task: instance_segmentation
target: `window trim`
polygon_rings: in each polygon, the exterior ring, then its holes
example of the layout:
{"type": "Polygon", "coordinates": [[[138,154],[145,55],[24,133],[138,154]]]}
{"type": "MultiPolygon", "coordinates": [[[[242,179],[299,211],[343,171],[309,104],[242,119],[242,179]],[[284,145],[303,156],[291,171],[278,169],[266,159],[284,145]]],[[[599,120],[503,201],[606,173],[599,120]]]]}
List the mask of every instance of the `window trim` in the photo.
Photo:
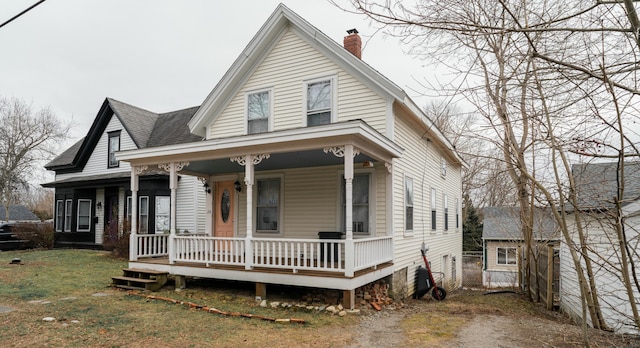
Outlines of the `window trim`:
{"type": "Polygon", "coordinates": [[[412,235],[414,231],[415,227],[414,222],[415,224],[415,193],[414,182],[413,177],[409,176],[410,175],[405,175],[404,181],[405,187],[404,194],[405,192],[404,203],[404,218],[405,222],[404,225],[405,235],[412,235]],[[411,204],[408,203],[408,199],[407,195],[408,189],[408,185],[409,181],[411,184],[411,204]],[[411,208],[412,213],[411,216],[411,228],[408,228],[408,208],[411,208]]]}
{"type": "Polygon", "coordinates": [[[444,224],[444,228],[445,232],[449,230],[449,223],[448,218],[449,220],[448,203],[448,196],[447,194],[443,194],[443,210],[444,224]]]}
{"type": "Polygon", "coordinates": [[[166,230],[159,230],[157,229],[158,225],[158,217],[160,216],[164,216],[168,217],[168,221],[169,225],[168,228],[170,232],[171,226],[171,196],[163,195],[156,195],[155,197],[154,224],[154,233],[157,234],[162,234],[166,232],[166,230]],[[165,214],[159,215],[158,210],[158,202],[159,198],[167,199],[169,203],[169,209],[167,213],[168,214],[165,214]]]}
{"type": "Polygon", "coordinates": [[[62,232],[64,227],[64,200],[60,199],[56,201],[56,214],[55,231],[58,232],[62,232]]]}
{"type": "Polygon", "coordinates": [[[253,191],[253,199],[254,205],[252,208],[254,213],[253,222],[254,222],[253,229],[254,234],[261,234],[271,236],[284,234],[284,174],[276,174],[274,175],[260,175],[255,177],[255,187],[253,191]],[[280,179],[278,214],[278,226],[277,230],[259,230],[257,221],[258,217],[258,182],[262,180],[272,180],[275,179],[280,179]]]}
{"type": "Polygon", "coordinates": [[[431,188],[431,229],[434,233],[437,229],[437,205],[436,207],[437,201],[437,195],[436,197],[437,192],[435,188],[431,188]]]}
{"type": "Polygon", "coordinates": [[[309,85],[315,83],[325,81],[329,81],[331,85],[331,95],[330,99],[331,105],[329,109],[330,113],[330,124],[337,122],[337,75],[335,74],[307,79],[303,81],[302,93],[303,99],[303,104],[302,127],[308,127],[308,118],[309,114],[308,107],[308,89],[309,85]]]}
{"type": "Polygon", "coordinates": [[[244,125],[245,129],[244,131],[246,135],[255,134],[262,134],[260,133],[249,133],[249,96],[254,94],[265,93],[265,91],[268,95],[269,105],[269,114],[267,118],[267,132],[273,131],[274,107],[274,98],[273,87],[268,87],[253,90],[245,92],[244,121],[244,125]]]}
{"type": "Polygon", "coordinates": [[[64,206],[63,221],[62,226],[63,224],[63,232],[71,232],[72,228],[73,204],[73,200],[71,199],[66,199],[64,202],[64,206]]]}
{"type": "Polygon", "coordinates": [[[108,136],[107,153],[108,151],[107,160],[107,168],[119,168],[120,161],[118,161],[115,157],[115,152],[116,152],[120,151],[121,147],[121,131],[120,130],[116,131],[108,132],[108,136]],[[113,137],[118,139],[118,149],[113,152],[112,151],[111,146],[113,137]],[[111,159],[111,157],[112,153],[115,160],[115,164],[112,164],[111,159]]]}
{"type": "Polygon", "coordinates": [[[517,259],[518,261],[517,252],[517,248],[515,247],[501,246],[497,246],[496,249],[496,265],[503,266],[512,266],[517,265],[517,259]],[[499,255],[500,253],[500,249],[504,249],[505,251],[505,263],[500,263],[500,259],[499,255]],[[514,258],[513,260],[509,260],[509,250],[513,250],[514,258]]]}
{"type": "Polygon", "coordinates": [[[79,232],[89,232],[91,231],[92,201],[91,199],[78,199],[77,202],[77,221],[76,225],[77,227],[76,231],[79,232]],[[89,218],[89,221],[86,229],[80,227],[80,223],[81,213],[80,204],[82,203],[88,203],[89,205],[89,213],[87,217],[89,218]]]}

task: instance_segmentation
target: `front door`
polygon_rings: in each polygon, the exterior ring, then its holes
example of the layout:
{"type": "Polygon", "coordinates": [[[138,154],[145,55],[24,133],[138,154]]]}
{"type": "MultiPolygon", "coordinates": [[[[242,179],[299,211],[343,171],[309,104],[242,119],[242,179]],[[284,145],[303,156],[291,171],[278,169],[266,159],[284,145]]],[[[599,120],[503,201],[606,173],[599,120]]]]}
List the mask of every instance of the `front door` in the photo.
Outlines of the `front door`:
{"type": "Polygon", "coordinates": [[[214,236],[219,237],[234,237],[234,193],[235,195],[234,186],[234,181],[221,181],[215,183],[215,194],[214,201],[215,199],[214,222],[214,236]]]}

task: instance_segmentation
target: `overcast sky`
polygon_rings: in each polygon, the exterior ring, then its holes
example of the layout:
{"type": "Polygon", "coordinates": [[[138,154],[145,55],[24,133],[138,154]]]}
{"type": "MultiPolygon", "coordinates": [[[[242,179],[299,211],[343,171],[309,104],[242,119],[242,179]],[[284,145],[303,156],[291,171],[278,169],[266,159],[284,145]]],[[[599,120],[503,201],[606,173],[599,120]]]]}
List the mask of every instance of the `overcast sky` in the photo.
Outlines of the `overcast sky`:
{"type": "MultiPolygon", "coordinates": [[[[412,90],[419,87],[415,81],[431,74],[431,69],[403,53],[408,48],[401,46],[398,39],[382,35],[364,16],[345,12],[325,0],[238,0],[234,1],[176,0],[48,0],[0,29],[0,96],[21,98],[37,108],[49,106],[59,118],[75,121],[68,146],[86,134],[104,99],[110,97],[155,112],[165,112],[200,105],[279,3],[283,3],[341,45],[347,29],[358,28],[364,42],[363,59],[419,100],[412,90]]],[[[0,5],[0,23],[34,4],[38,0],[1,0],[0,5]]]]}

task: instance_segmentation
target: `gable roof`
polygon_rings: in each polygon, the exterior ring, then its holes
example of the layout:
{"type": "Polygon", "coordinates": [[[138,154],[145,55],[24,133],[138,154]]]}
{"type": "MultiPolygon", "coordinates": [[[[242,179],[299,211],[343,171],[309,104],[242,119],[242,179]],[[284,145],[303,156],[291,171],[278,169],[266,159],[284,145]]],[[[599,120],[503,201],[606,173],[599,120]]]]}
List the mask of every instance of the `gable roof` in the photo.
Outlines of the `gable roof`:
{"type": "Polygon", "coordinates": [[[199,141],[203,139],[196,135],[190,134],[187,123],[198,108],[194,107],[167,113],[159,114],[110,98],[106,98],[92,124],[86,136],[77,142],[44,166],[46,169],[55,171],[60,173],[81,171],[87,162],[110,120],[112,116],[116,116],[122,125],[139,149],[154,146],[170,145],[185,142],[199,141]]]}
{"type": "MultiPolygon", "coordinates": [[[[523,240],[521,229],[521,223],[519,215],[520,211],[520,207],[487,207],[483,209],[484,214],[482,239],[487,240],[523,240]]],[[[536,240],[555,240],[559,238],[559,229],[557,224],[550,211],[543,209],[536,209],[534,215],[533,233],[536,240]]]]}
{"type": "Polygon", "coordinates": [[[246,80],[263,60],[279,39],[284,31],[290,28],[310,45],[318,50],[347,72],[387,99],[393,99],[419,119],[432,134],[436,137],[460,164],[464,163],[451,144],[431,121],[401,88],[362,60],[356,57],[351,53],[283,4],[280,3],[204,101],[188,124],[192,133],[205,137],[207,126],[211,120],[216,118],[241,87],[246,80]]]}
{"type": "MultiPolygon", "coordinates": [[[[11,205],[9,209],[9,217],[11,221],[40,221],[40,219],[24,205],[11,205]]],[[[6,221],[6,210],[4,206],[0,206],[0,221],[6,221]]]]}
{"type": "MultiPolygon", "coordinates": [[[[614,208],[615,200],[617,196],[618,182],[617,183],[618,162],[609,162],[607,163],[594,163],[574,164],[572,167],[572,173],[575,181],[577,201],[579,210],[597,210],[614,208]]],[[[624,194],[622,200],[622,206],[627,205],[640,199],[640,162],[624,162],[624,194]]]]}

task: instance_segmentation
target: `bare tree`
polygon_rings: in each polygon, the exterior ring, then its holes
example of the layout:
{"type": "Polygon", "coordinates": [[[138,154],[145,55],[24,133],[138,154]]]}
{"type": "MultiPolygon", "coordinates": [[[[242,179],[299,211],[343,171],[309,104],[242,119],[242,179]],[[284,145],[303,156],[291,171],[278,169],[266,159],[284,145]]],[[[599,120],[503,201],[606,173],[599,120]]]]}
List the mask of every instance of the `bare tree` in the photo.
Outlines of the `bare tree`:
{"type": "MultiPolygon", "coordinates": [[[[599,256],[590,248],[585,223],[587,218],[578,207],[577,187],[571,172],[571,164],[589,157],[617,159],[621,164],[618,174],[620,178],[616,197],[622,200],[624,189],[624,161],[640,155],[634,144],[640,136],[631,126],[638,121],[638,73],[637,56],[640,44],[637,33],[640,27],[633,1],[507,1],[471,0],[462,2],[445,0],[390,1],[352,0],[353,8],[386,28],[388,33],[401,37],[411,48],[411,52],[447,69],[455,77],[447,83],[431,87],[447,96],[464,96],[483,118],[487,127],[476,136],[492,141],[502,154],[498,157],[516,190],[523,235],[527,246],[527,256],[533,258],[531,232],[533,208],[536,204],[550,206],[560,226],[580,282],[584,320],[587,310],[594,328],[608,329],[601,312],[597,286],[592,264],[599,256]],[[568,223],[567,216],[570,211],[572,220],[568,223]]],[[[612,220],[615,226],[621,276],[627,289],[628,301],[635,303],[633,284],[638,284],[633,258],[638,250],[630,248],[621,208],[612,220]]],[[[637,309],[632,310],[636,327],[640,327],[637,309]]]]}
{"type": "Polygon", "coordinates": [[[63,122],[56,117],[49,108],[44,108],[34,112],[31,106],[20,99],[0,97],[0,158],[0,203],[5,207],[7,220],[9,219],[9,207],[20,200],[21,193],[29,190],[30,183],[42,169],[43,161],[50,159],[56,154],[59,143],[66,138],[70,125],[63,122]]]}

